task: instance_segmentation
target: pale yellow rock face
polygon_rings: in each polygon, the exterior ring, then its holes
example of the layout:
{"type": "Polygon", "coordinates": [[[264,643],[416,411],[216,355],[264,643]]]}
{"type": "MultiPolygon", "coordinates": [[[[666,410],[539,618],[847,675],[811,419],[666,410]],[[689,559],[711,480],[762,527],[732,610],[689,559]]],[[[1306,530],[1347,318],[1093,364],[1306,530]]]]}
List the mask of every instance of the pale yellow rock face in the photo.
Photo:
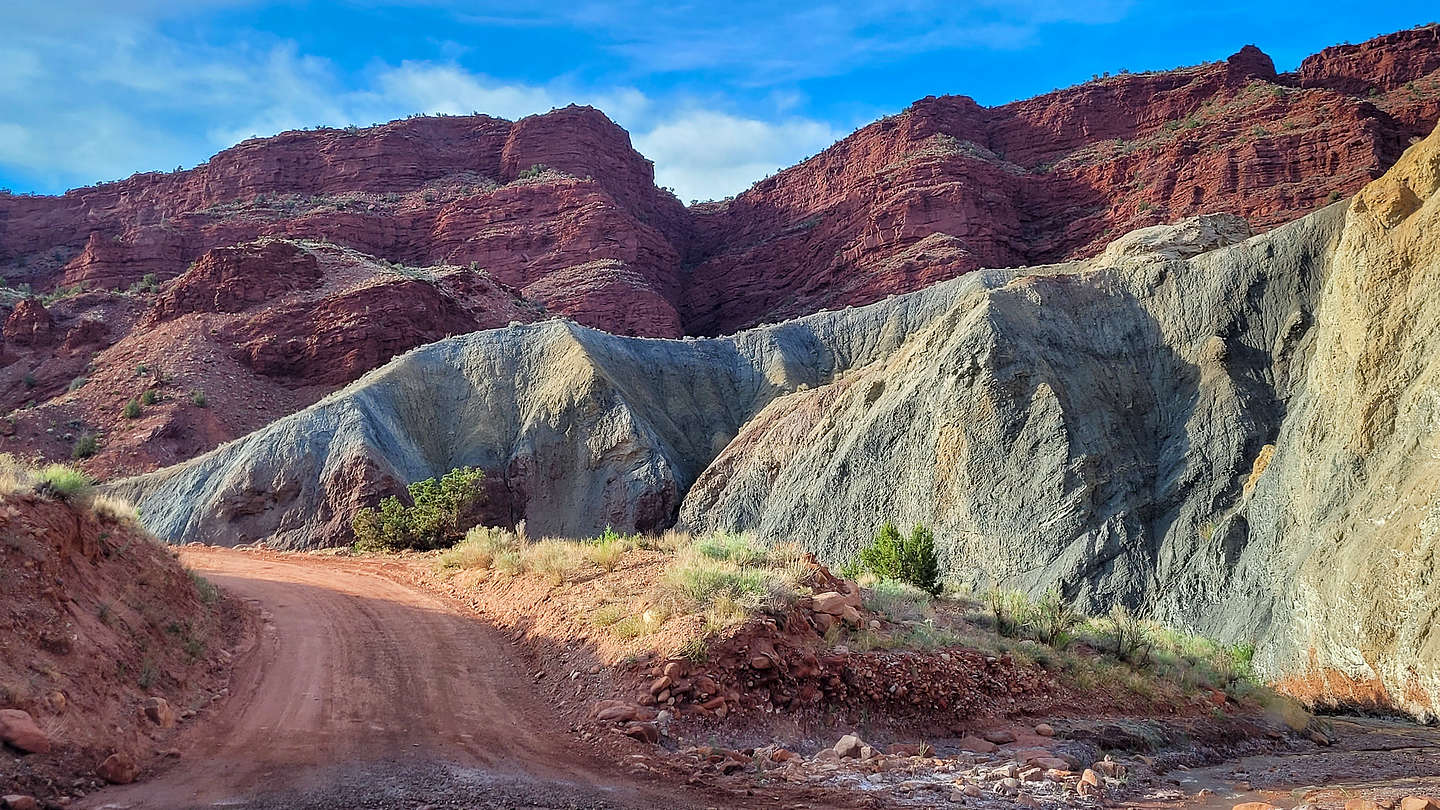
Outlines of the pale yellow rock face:
{"type": "Polygon", "coordinates": [[[1296,526],[1288,532],[1302,547],[1294,599],[1296,655],[1276,661],[1277,672],[1331,669],[1358,682],[1382,686],[1391,701],[1419,714],[1432,714],[1440,704],[1440,624],[1440,578],[1437,574],[1437,545],[1440,541],[1440,193],[1440,134],[1439,130],[1411,148],[1387,175],[1371,183],[1352,201],[1315,317],[1317,333],[1299,424],[1289,426],[1266,473],[1284,478],[1296,526]]]}

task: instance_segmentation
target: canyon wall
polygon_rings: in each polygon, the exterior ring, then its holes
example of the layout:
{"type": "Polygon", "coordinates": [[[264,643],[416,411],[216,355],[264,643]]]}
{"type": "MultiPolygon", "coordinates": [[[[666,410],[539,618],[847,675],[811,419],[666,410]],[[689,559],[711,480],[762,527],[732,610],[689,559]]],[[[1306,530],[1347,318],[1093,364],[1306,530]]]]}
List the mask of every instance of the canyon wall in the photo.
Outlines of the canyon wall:
{"type": "Polygon", "coordinates": [[[483,116],[419,117],[363,129],[299,131],[241,143],[192,170],[141,175],[52,197],[0,196],[0,316],[11,320],[0,348],[0,445],[48,459],[66,459],[82,436],[97,438],[95,455],[80,462],[101,476],[137,472],[183,459],[296,410],[411,347],[459,331],[559,315],[615,334],[645,336],[714,335],[834,308],[872,303],[988,267],[1018,267],[1091,256],[1124,232],[1204,213],[1233,212],[1264,231],[1358,191],[1440,118],[1440,77],[1433,25],[1324,51],[1280,75],[1267,56],[1250,46],[1222,62],[1164,72],[1112,76],[1001,107],[985,108],[960,95],[924,99],[726,201],[686,207],[654,184],[653,167],[600,111],[573,106],[513,122],[483,116]],[[293,266],[281,254],[254,249],[267,240],[287,240],[350,256],[347,288],[291,289],[293,266]],[[248,300],[244,313],[188,310],[175,319],[148,314],[186,304],[230,248],[248,256],[217,279],[216,308],[248,300]],[[155,380],[135,372],[165,356],[171,374],[153,417],[127,421],[119,412],[155,380]],[[223,405],[223,417],[183,407],[192,391],[223,405]]]}

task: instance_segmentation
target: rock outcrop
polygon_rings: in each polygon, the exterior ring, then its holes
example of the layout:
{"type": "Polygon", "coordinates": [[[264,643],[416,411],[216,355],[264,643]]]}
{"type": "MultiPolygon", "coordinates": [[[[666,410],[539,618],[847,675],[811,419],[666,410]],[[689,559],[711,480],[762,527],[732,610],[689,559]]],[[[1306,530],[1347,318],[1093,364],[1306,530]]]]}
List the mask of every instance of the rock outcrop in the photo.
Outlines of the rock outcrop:
{"type": "Polygon", "coordinates": [[[865,303],[984,267],[1023,266],[1092,255],[1118,234],[1210,211],[1234,212],[1262,229],[1288,222],[1355,191],[1394,162],[1411,139],[1428,133],[1440,114],[1440,77],[1434,25],[1325,51],[1309,59],[1297,74],[1277,74],[1270,59],[1251,45],[1222,62],[1161,73],[1124,74],[989,109],[963,96],[929,97],[860,130],[818,155],[757,184],[730,201],[696,207],[697,260],[681,313],[690,332],[714,333],[834,306],[865,303]]]}
{"type": "Polygon", "coordinates": [[[0,349],[0,410],[15,410],[15,449],[63,460],[80,433],[107,434],[88,466],[101,475],[144,470],[184,458],[304,406],[413,345],[469,329],[533,320],[544,311],[620,335],[663,337],[718,333],[899,295],[985,267],[1025,266],[1095,255],[1121,233],[1219,210],[1239,214],[1259,231],[1287,222],[1360,189],[1440,119],[1434,26],[1322,51],[1293,73],[1279,74],[1265,53],[1248,46],[1222,62],[1165,72],[1111,77],[991,109],[959,96],[922,99],[728,201],[686,207],[654,184],[653,167],[600,111],[573,106],[513,122],[483,116],[417,117],[365,129],[300,131],[243,142],[191,170],[145,174],[52,197],[0,196],[0,315],[14,320],[0,349]],[[225,405],[224,417],[175,420],[141,434],[110,418],[130,396],[117,381],[163,354],[174,368],[214,367],[214,373],[175,381],[225,405]],[[438,275],[434,289],[401,282],[366,289],[352,272],[349,291],[334,296],[333,274],[287,243],[329,246],[376,273],[438,275]],[[44,294],[49,323],[15,290],[23,283],[44,294]],[[237,316],[200,334],[194,326],[216,314],[237,316]],[[452,268],[475,272],[473,284],[452,268]]]}
{"type": "Polygon", "coordinates": [[[93,472],[110,475],[140,472],[186,459],[295,411],[409,349],[449,336],[541,318],[546,312],[483,270],[452,266],[409,267],[386,262],[328,243],[267,238],[210,250],[155,296],[85,293],[61,299],[48,311],[32,298],[21,302],[12,315],[6,346],[20,361],[0,371],[0,405],[16,406],[32,398],[39,402],[12,413],[4,450],[57,458],[71,457],[81,435],[95,438],[94,454],[85,462],[93,472]],[[124,403],[149,393],[150,400],[138,418],[125,418],[124,403]]]}
{"type": "Polygon", "coordinates": [[[7,456],[0,456],[6,487],[0,498],[0,587],[6,608],[0,616],[0,723],[0,795],[39,795],[48,807],[78,784],[89,786],[98,765],[113,755],[130,764],[151,762],[173,728],[194,712],[177,716],[169,706],[198,706],[222,686],[231,653],[225,649],[238,635],[239,607],[221,604],[215,587],[188,572],[164,547],[140,531],[123,506],[78,493],[60,501],[37,493],[56,493],[7,456]],[[136,722],[153,706],[164,707],[155,721],[136,722]]]}
{"type": "Polygon", "coordinates": [[[471,334],[415,350],[311,408],[191,462],[123,483],[154,530],[167,538],[305,546],[343,541],[355,480],[378,492],[461,465],[481,466],[492,478],[492,521],[527,520],[534,532],[585,535],[606,525],[647,530],[678,521],[686,529],[746,529],[771,540],[801,540],[828,563],[846,561],[882,520],[931,525],[949,576],[977,587],[998,584],[1036,592],[1055,587],[1090,611],[1118,603],[1234,641],[1259,641],[1258,663],[1267,674],[1373,683],[1376,694],[1419,715],[1433,712],[1440,639],[1428,619],[1440,492],[1434,473],[1440,272],[1440,136],[1437,132],[1354,198],[1257,237],[1237,217],[1214,215],[1130,234],[1093,259],[1013,271],[984,271],[865,307],[823,313],[725,338],[683,341],[621,338],[560,321],[471,334]]]}

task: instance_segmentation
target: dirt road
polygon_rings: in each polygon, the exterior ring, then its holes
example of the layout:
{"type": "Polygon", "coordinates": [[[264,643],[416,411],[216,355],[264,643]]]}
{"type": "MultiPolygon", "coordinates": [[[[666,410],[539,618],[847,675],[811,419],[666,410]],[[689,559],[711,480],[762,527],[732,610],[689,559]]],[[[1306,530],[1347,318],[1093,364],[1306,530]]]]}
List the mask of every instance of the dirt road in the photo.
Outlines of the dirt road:
{"type": "Polygon", "coordinates": [[[440,599],[352,566],[338,566],[320,558],[260,556],[220,549],[185,549],[183,562],[233,594],[258,605],[265,621],[254,644],[239,658],[229,697],[212,712],[202,713],[180,739],[181,761],[144,782],[96,793],[84,803],[91,808],[274,807],[531,807],[576,808],[683,807],[716,803],[623,773],[615,764],[582,752],[566,725],[536,697],[504,637],[440,599]]]}

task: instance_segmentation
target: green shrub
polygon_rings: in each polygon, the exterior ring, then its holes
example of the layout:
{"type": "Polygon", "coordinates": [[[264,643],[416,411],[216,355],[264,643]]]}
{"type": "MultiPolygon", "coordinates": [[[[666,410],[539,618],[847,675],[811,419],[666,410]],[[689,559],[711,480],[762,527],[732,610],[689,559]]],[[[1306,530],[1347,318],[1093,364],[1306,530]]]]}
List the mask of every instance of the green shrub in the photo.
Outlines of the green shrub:
{"type": "Polygon", "coordinates": [[[152,405],[158,402],[160,398],[158,392],[153,389],[146,389],[142,394],[140,399],[143,405],[152,405]]]}
{"type": "Polygon", "coordinates": [[[384,498],[376,508],[362,508],[352,518],[352,529],[355,535],[355,549],[362,552],[444,548],[453,545],[475,522],[473,513],[483,497],[482,482],[484,473],[476,468],[456,468],[438,479],[430,478],[410,484],[407,488],[408,506],[395,496],[384,498]]]}
{"type": "Polygon", "coordinates": [[[544,164],[535,164],[518,173],[517,180],[525,180],[537,178],[545,174],[550,169],[544,164]]]}
{"type": "Polygon", "coordinates": [[[77,438],[72,447],[72,458],[77,460],[92,457],[98,450],[98,442],[95,436],[89,433],[84,433],[77,438]]]}
{"type": "Polygon", "coordinates": [[[128,419],[135,419],[141,416],[142,410],[139,401],[133,398],[125,404],[122,410],[122,415],[128,419]]]}
{"type": "Polygon", "coordinates": [[[35,475],[35,488],[40,494],[65,500],[85,494],[95,482],[87,475],[80,471],[62,464],[51,464],[38,470],[35,475]]]}
{"type": "Polygon", "coordinates": [[[1133,664],[1141,665],[1148,662],[1155,643],[1148,626],[1131,612],[1126,606],[1116,604],[1105,619],[1101,621],[1102,633],[1110,645],[1111,650],[1116,656],[1133,664]]]}
{"type": "Polygon", "coordinates": [[[939,580],[939,563],[935,553],[933,533],[925,526],[916,524],[909,538],[903,537],[893,523],[886,521],[880,528],[871,544],[860,551],[858,559],[858,569],[872,573],[882,579],[890,579],[910,583],[934,595],[942,593],[943,585],[939,580]]]}
{"type": "Polygon", "coordinates": [[[1026,623],[1033,632],[1037,640],[1057,649],[1065,649],[1073,638],[1073,631],[1082,618],[1063,597],[1058,589],[1051,588],[1040,599],[1031,604],[1026,612],[1026,623]]]}
{"type": "Polygon", "coordinates": [[[204,408],[208,407],[208,402],[206,396],[202,390],[194,390],[189,393],[191,403],[195,406],[200,408],[204,408]]]}

